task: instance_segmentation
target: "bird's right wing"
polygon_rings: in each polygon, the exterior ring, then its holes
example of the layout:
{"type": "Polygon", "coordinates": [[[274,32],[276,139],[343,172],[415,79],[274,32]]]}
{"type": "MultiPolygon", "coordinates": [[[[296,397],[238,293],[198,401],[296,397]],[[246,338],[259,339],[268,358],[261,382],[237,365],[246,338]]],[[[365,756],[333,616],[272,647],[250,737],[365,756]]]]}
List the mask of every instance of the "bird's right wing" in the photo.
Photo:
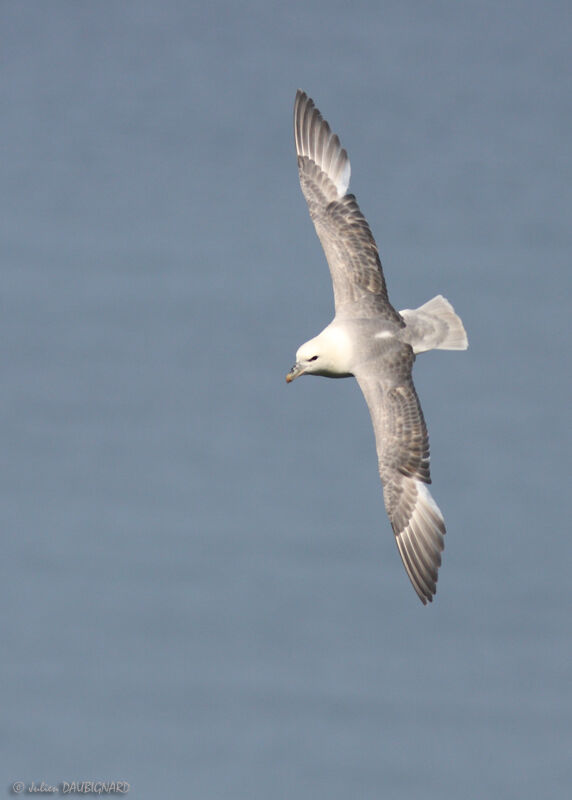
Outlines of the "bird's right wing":
{"type": "Polygon", "coordinates": [[[353,195],[347,193],[350,176],[350,163],[347,153],[341,146],[338,136],[332,133],[329,126],[307,94],[298,89],[294,107],[294,129],[301,188],[307,202],[310,214],[327,259],[332,279],[337,314],[346,306],[359,300],[361,317],[380,315],[403,325],[401,317],[390,304],[377,247],[369,226],[353,195]]]}

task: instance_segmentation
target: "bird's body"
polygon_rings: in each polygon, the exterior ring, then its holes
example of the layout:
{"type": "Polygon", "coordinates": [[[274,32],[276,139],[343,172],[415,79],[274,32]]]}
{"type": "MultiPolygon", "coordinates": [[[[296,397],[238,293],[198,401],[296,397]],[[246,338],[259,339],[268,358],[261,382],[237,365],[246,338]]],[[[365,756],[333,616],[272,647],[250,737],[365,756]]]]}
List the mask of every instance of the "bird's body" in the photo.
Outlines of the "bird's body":
{"type": "Polygon", "coordinates": [[[428,437],[424,419],[412,379],[412,370],[415,354],[431,349],[466,349],[467,339],[462,323],[447,300],[439,295],[418,309],[397,312],[390,303],[375,241],[353,195],[347,193],[350,176],[350,165],[347,154],[309,97],[298,90],[294,111],[294,126],[300,182],[313,221],[327,258],[332,278],[336,312],[334,320],[319,334],[297,349],[296,363],[287,376],[288,382],[305,373],[338,378],[354,376],[363,392],[370,411],[375,434],[380,476],[383,484],[385,504],[406,570],[423,604],[434,596],[444,542],[445,527],[442,515],[426,486],[430,482],[428,437]]]}

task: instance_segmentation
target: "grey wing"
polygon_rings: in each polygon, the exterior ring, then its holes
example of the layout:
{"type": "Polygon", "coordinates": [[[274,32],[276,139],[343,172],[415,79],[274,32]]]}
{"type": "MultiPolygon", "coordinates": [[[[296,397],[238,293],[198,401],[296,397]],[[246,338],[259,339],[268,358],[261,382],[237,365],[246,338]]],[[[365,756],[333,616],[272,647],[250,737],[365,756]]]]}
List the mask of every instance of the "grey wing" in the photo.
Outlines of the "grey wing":
{"type": "MultiPolygon", "coordinates": [[[[386,381],[379,377],[388,366],[382,363],[378,371],[371,370],[375,363],[369,362],[367,371],[355,374],[368,405],[374,429],[380,476],[383,484],[384,501],[404,566],[416,592],[424,604],[431,601],[435,593],[442,552],[444,548],[445,522],[427,487],[430,482],[428,434],[422,412],[410,373],[405,367],[398,382],[386,381]]],[[[401,358],[406,360],[409,356],[403,352],[401,358]]]]}
{"type": "Polygon", "coordinates": [[[336,311],[343,311],[345,306],[359,301],[361,317],[380,315],[403,324],[400,316],[390,304],[377,247],[367,221],[361,212],[354,196],[346,193],[349,185],[350,173],[349,157],[338,139],[306,93],[298,89],[294,107],[294,129],[301,188],[307,202],[311,218],[326,255],[332,278],[336,311]]]}

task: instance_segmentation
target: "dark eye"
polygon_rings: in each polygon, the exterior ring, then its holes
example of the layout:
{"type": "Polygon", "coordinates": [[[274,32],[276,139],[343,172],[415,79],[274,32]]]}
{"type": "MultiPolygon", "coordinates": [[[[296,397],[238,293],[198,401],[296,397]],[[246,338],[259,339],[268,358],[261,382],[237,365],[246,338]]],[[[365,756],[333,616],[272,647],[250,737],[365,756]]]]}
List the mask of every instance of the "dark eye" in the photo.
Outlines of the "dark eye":
{"type": "Polygon", "coordinates": [[[315,361],[319,358],[317,357],[319,356],[315,355],[314,356],[307,360],[311,361],[315,361]]]}

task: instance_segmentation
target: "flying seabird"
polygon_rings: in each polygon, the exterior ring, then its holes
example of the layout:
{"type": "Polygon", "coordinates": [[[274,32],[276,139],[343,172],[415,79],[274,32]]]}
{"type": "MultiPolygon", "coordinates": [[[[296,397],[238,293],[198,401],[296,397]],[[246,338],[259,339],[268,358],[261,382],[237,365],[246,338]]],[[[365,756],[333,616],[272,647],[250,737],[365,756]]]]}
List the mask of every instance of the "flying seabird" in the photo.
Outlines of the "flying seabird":
{"type": "Polygon", "coordinates": [[[354,195],[347,192],[350,178],[350,161],[338,138],[305,92],[298,90],[294,107],[294,129],[300,184],[330,269],[335,303],[335,318],[321,333],[301,346],[296,353],[296,362],[286,377],[287,383],[302,375],[318,375],[332,378],[355,377],[368,405],[374,429],[379,468],[386,509],[406,571],[420,600],[425,604],[434,597],[446,530],[443,516],[427,487],[430,482],[429,445],[425,421],[412,379],[412,369],[416,354],[433,349],[464,350],[469,345],[463,324],[448,301],[441,294],[414,310],[396,311],[389,301],[377,246],[354,195]]]}

